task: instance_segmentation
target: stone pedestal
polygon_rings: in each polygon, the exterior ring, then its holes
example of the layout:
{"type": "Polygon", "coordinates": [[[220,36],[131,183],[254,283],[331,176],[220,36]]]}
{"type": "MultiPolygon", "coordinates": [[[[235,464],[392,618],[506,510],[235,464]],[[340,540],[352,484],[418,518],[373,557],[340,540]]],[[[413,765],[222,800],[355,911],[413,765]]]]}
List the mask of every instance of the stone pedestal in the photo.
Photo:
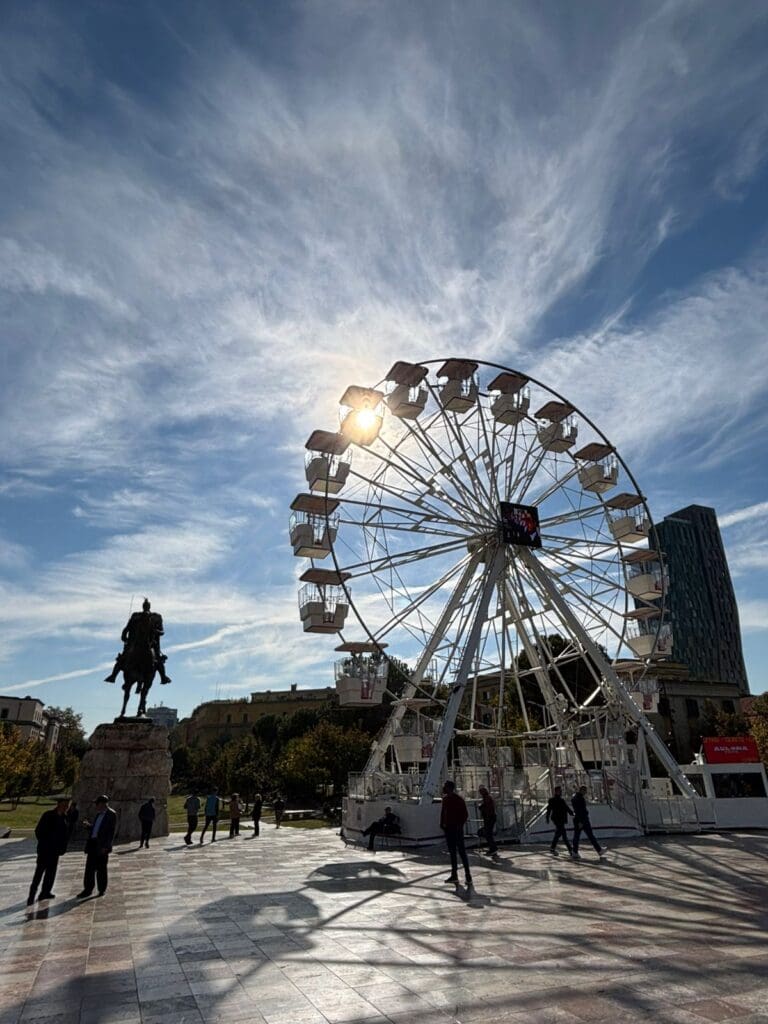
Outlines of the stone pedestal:
{"type": "Polygon", "coordinates": [[[94,801],[101,793],[109,796],[110,804],[117,814],[116,843],[140,839],[141,828],[138,816],[139,807],[151,797],[155,799],[156,816],[153,831],[154,836],[168,835],[168,801],[172,761],[167,728],[147,720],[126,720],[98,726],[89,741],[89,748],[82,761],[78,781],[73,790],[73,799],[77,802],[81,819],[92,819],[95,812],[94,801]]]}

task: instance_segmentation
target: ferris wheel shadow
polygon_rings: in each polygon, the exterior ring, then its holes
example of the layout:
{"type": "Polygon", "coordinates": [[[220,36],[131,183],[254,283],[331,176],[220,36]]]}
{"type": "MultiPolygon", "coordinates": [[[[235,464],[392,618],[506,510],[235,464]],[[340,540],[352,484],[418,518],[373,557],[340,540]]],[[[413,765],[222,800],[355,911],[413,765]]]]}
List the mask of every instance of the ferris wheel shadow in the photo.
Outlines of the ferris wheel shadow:
{"type": "Polygon", "coordinates": [[[339,862],[326,864],[312,872],[307,879],[306,886],[324,892],[362,892],[374,890],[387,891],[403,887],[409,884],[403,872],[389,864],[371,861],[360,863],[339,862]]]}

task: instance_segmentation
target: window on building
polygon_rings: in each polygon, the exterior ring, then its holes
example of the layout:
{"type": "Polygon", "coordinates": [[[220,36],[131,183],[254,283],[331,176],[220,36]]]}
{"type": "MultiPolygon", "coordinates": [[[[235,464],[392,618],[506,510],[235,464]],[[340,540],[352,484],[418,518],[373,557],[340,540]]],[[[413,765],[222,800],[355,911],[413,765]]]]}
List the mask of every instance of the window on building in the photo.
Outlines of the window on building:
{"type": "Polygon", "coordinates": [[[248,722],[248,717],[247,713],[244,713],[242,717],[243,724],[248,722]]]}
{"type": "Polygon", "coordinates": [[[227,714],[226,717],[226,724],[231,724],[232,717],[231,714],[227,714]]]}
{"type": "Polygon", "coordinates": [[[735,705],[733,700],[729,699],[724,699],[722,702],[722,707],[723,711],[729,714],[735,714],[735,705]]]}
{"type": "Polygon", "coordinates": [[[699,718],[699,703],[697,699],[693,698],[687,698],[685,699],[687,717],[690,719],[699,718]]]}
{"type": "Polygon", "coordinates": [[[0,719],[7,719],[9,714],[9,710],[7,707],[0,709],[0,719]]]}

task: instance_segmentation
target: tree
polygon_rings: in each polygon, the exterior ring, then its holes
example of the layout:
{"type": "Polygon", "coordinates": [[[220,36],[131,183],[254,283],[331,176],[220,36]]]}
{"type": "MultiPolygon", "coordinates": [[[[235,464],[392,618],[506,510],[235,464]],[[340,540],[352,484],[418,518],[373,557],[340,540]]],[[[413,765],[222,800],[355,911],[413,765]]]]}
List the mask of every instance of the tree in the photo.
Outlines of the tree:
{"type": "Polygon", "coordinates": [[[85,735],[82,724],[82,714],[77,713],[70,707],[62,708],[55,706],[47,706],[47,715],[58,718],[60,723],[58,742],[58,750],[64,749],[78,757],[82,757],[87,748],[85,735]]]}
{"type": "Polygon", "coordinates": [[[716,737],[737,736],[744,736],[749,730],[749,725],[745,717],[739,713],[729,712],[718,708],[711,699],[704,699],[702,707],[702,712],[699,719],[699,728],[700,736],[716,737]]]}
{"type": "Polygon", "coordinates": [[[6,724],[0,727],[0,796],[9,798],[14,808],[25,791],[25,785],[32,760],[33,748],[31,744],[23,741],[18,729],[6,724]]]}
{"type": "Polygon", "coordinates": [[[346,784],[349,773],[362,770],[366,762],[370,745],[370,735],[355,727],[345,729],[329,722],[322,722],[307,734],[290,740],[276,766],[277,772],[287,792],[294,797],[315,797],[321,788],[332,786],[334,797],[340,797],[346,784]]]}
{"type": "Polygon", "coordinates": [[[749,731],[756,741],[761,758],[768,768],[768,693],[752,699],[749,709],[746,714],[749,731]]]}

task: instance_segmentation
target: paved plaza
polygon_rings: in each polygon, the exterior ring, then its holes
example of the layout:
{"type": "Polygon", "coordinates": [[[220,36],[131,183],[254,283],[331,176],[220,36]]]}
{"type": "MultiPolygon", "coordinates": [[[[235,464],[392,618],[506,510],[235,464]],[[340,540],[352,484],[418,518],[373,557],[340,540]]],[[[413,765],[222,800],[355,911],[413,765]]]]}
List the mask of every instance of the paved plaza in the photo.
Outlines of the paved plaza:
{"type": "Polygon", "coordinates": [[[749,835],[666,837],[615,844],[603,864],[587,848],[580,864],[533,847],[504,849],[500,865],[473,856],[476,893],[446,885],[447,857],[387,850],[374,854],[345,848],[333,831],[264,828],[261,837],[221,838],[213,845],[185,847],[178,835],[152,842],[149,852],[119,846],[111,858],[108,895],[78,903],[84,855],[70,852],[61,862],[54,901],[27,909],[25,900],[34,862],[34,842],[10,839],[0,845],[0,1024],[37,1021],[52,1024],[168,1024],[234,1021],[274,1024],[509,1022],[659,1021],[698,1024],[709,1021],[768,1022],[768,837],[749,835]]]}

